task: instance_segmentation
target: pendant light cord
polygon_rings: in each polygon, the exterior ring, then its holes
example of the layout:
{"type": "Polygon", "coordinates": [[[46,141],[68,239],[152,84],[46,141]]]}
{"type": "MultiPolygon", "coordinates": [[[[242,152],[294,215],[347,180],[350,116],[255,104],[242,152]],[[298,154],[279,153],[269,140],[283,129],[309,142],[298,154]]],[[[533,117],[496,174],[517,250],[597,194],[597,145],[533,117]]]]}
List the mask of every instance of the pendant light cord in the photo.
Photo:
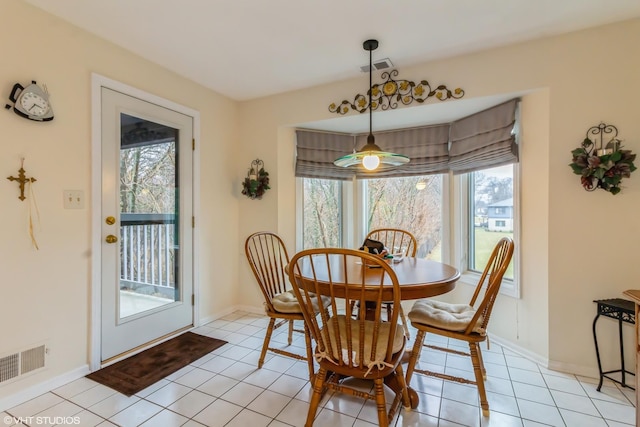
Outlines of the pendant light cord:
{"type": "Polygon", "coordinates": [[[370,59],[369,80],[369,106],[370,118],[369,122],[370,128],[369,138],[373,143],[372,124],[372,55],[373,49],[369,50],[370,55],[370,59]]]}

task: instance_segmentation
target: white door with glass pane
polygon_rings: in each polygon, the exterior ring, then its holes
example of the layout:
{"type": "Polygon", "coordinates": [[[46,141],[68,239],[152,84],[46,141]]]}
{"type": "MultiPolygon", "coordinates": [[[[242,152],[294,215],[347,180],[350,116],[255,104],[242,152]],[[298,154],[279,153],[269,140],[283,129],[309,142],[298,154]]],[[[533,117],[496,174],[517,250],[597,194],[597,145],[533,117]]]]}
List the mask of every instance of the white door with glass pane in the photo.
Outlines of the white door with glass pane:
{"type": "Polygon", "coordinates": [[[193,117],[107,88],[101,87],[101,177],[102,181],[101,228],[101,361],[107,360],[184,328],[193,325],[192,210],[193,117]]]}

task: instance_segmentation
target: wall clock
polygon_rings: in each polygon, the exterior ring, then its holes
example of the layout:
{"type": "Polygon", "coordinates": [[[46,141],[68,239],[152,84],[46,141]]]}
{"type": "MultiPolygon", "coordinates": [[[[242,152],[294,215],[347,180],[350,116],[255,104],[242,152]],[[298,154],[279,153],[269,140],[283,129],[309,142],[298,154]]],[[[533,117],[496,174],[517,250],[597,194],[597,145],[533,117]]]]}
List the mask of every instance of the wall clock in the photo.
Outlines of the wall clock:
{"type": "Polygon", "coordinates": [[[5,108],[10,109],[13,107],[14,112],[20,116],[35,121],[51,121],[54,116],[52,108],[49,99],[49,94],[44,84],[44,89],[39,86],[35,81],[25,87],[18,83],[14,85],[9,98],[13,105],[7,104],[5,108]]]}

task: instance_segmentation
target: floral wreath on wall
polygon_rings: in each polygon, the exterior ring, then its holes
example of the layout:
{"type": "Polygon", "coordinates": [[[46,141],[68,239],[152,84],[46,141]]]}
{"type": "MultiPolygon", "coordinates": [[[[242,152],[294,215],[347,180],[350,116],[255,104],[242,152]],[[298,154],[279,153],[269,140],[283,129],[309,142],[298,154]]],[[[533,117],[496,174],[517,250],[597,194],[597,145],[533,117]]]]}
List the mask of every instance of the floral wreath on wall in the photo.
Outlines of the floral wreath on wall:
{"type": "Polygon", "coordinates": [[[269,174],[265,170],[263,160],[257,159],[251,162],[251,166],[243,182],[242,194],[252,199],[261,199],[266,190],[270,189],[269,182],[269,174]]]}
{"type": "Polygon", "coordinates": [[[580,175],[583,188],[588,191],[593,191],[599,188],[609,192],[613,195],[618,194],[621,190],[620,185],[623,178],[629,178],[631,173],[636,169],[634,162],[637,154],[632,154],[630,150],[622,150],[621,142],[617,137],[618,132],[615,126],[602,123],[587,130],[587,135],[580,147],[572,151],[573,159],[569,165],[575,174],[580,175]],[[612,134],[610,141],[604,145],[604,134],[612,134]]]}

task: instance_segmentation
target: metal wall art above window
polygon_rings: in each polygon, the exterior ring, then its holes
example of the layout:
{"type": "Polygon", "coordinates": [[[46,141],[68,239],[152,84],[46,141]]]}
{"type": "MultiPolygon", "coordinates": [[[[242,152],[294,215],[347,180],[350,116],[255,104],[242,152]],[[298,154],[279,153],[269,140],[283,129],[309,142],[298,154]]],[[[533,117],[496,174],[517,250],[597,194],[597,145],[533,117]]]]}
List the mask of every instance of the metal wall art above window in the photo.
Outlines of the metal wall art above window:
{"type": "Polygon", "coordinates": [[[465,92],[462,88],[457,88],[452,91],[445,85],[440,85],[433,89],[427,80],[423,80],[416,84],[415,82],[407,80],[395,80],[399,73],[396,69],[389,72],[384,72],[381,77],[387,80],[382,83],[373,85],[366,95],[360,94],[356,95],[353,102],[344,99],[339,105],[332,103],[329,107],[329,111],[344,115],[351,109],[361,113],[365,112],[370,107],[366,97],[370,96],[371,109],[376,110],[380,105],[382,110],[395,109],[399,104],[408,105],[415,101],[421,103],[432,97],[443,101],[449,99],[458,99],[463,97],[465,92]]]}

